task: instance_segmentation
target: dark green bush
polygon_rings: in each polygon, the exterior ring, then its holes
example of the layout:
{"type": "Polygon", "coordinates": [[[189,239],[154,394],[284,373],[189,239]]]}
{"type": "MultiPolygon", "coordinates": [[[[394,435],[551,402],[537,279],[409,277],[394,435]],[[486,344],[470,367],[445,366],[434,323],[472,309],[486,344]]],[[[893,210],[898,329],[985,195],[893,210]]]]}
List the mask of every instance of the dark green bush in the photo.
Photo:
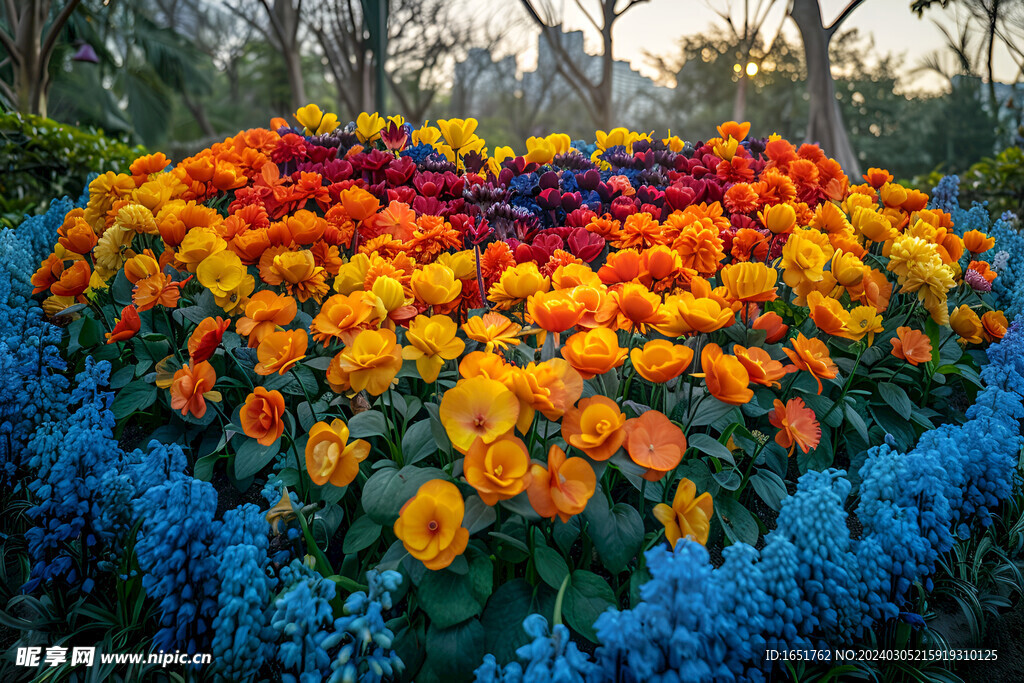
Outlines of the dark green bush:
{"type": "Polygon", "coordinates": [[[0,112],[0,225],[11,227],[21,221],[24,216],[45,212],[51,198],[66,196],[76,197],[82,192],[89,174],[110,171],[126,171],[131,161],[146,151],[141,147],[132,147],[104,136],[100,130],[84,130],[39,117],[12,112],[0,112]]]}

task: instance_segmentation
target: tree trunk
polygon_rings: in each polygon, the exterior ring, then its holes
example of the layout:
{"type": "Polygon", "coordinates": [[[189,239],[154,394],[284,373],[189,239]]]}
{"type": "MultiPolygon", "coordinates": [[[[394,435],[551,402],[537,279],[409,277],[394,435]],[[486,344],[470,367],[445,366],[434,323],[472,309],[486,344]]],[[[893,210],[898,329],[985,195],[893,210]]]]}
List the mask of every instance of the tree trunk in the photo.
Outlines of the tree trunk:
{"type": "Polygon", "coordinates": [[[807,90],[809,97],[808,121],[805,141],[819,144],[823,151],[837,160],[850,178],[860,177],[860,166],[846,131],[838,101],[835,96],[834,82],[831,74],[828,46],[831,35],[822,24],[818,0],[794,0],[790,13],[800,32],[804,45],[807,74],[807,90]]]}
{"type": "Polygon", "coordinates": [[[745,70],[741,70],[734,101],[733,116],[733,121],[741,122],[745,121],[746,95],[748,79],[745,70]]]}

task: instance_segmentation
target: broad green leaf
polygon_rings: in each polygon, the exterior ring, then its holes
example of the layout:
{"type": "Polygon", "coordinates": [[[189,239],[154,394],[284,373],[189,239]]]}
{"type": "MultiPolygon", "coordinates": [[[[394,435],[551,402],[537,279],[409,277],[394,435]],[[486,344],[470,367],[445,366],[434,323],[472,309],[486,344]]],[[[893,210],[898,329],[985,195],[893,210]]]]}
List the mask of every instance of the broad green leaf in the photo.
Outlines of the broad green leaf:
{"type": "Polygon", "coordinates": [[[515,650],[530,641],[522,626],[523,621],[530,613],[539,613],[552,623],[555,592],[540,585],[536,590],[520,577],[499,585],[487,602],[481,620],[485,633],[486,651],[495,655],[499,663],[515,660],[515,650]]]}
{"type": "Polygon", "coordinates": [[[399,470],[387,468],[376,471],[367,481],[363,487],[362,496],[362,505],[367,514],[377,523],[390,528],[398,517],[401,507],[414,496],[421,485],[433,479],[449,480],[443,471],[433,468],[422,468],[414,466],[406,466],[399,470]]]}
{"type": "Polygon", "coordinates": [[[157,387],[142,381],[134,381],[129,384],[119,391],[111,405],[111,411],[116,420],[124,420],[133,414],[144,410],[154,403],[157,397],[157,387]]]}
{"type": "Polygon", "coordinates": [[[643,541],[643,522],[636,509],[625,503],[618,503],[610,508],[602,491],[598,489],[590,500],[583,514],[588,523],[587,534],[591,538],[604,566],[613,574],[623,571],[631,560],[639,554],[643,541]]]}
{"type": "Polygon", "coordinates": [[[714,511],[724,530],[726,535],[732,543],[742,542],[755,546],[759,536],[759,531],[755,517],[738,501],[729,496],[719,496],[714,501],[714,511]]]}
{"type": "Polygon", "coordinates": [[[496,513],[493,507],[486,505],[478,495],[471,495],[465,499],[465,512],[463,520],[463,526],[468,530],[471,535],[492,525],[496,520],[496,513]]]}
{"type": "Polygon", "coordinates": [[[414,464],[428,457],[437,451],[437,444],[432,435],[430,419],[417,421],[406,431],[402,441],[402,453],[404,462],[407,466],[414,464]]]}
{"type": "Polygon", "coordinates": [[[254,439],[244,436],[235,437],[243,441],[236,450],[233,461],[234,476],[240,481],[256,475],[274,459],[278,452],[281,439],[276,440],[271,446],[263,446],[254,439]]]}
{"type": "Polygon", "coordinates": [[[596,643],[597,639],[594,624],[598,617],[609,608],[616,606],[615,593],[605,579],[591,572],[584,570],[575,570],[570,576],[570,582],[564,598],[563,607],[563,616],[567,624],[589,641],[596,643]]]}
{"type": "Polygon", "coordinates": [[[536,545],[534,551],[534,560],[537,571],[543,581],[556,590],[560,587],[563,580],[569,573],[569,567],[560,553],[544,545],[536,545]]]}
{"type": "Polygon", "coordinates": [[[772,509],[776,511],[780,510],[782,501],[787,497],[788,493],[785,482],[779,475],[768,469],[759,469],[750,477],[750,482],[758,496],[772,509]]]}
{"type": "Polygon", "coordinates": [[[724,461],[735,466],[735,461],[732,453],[727,447],[709,435],[701,433],[691,435],[687,442],[689,446],[695,448],[699,451],[724,461]]]}
{"type": "Polygon", "coordinates": [[[902,387],[889,382],[880,382],[878,386],[879,393],[882,399],[902,417],[908,421],[911,417],[913,409],[913,404],[902,387]]]}
{"type": "Polygon", "coordinates": [[[382,529],[381,525],[376,522],[367,515],[363,515],[355,520],[344,536],[343,551],[346,555],[359,552],[371,546],[380,536],[382,529]]]}
{"type": "Polygon", "coordinates": [[[474,597],[468,575],[458,575],[446,570],[428,571],[420,582],[416,595],[420,605],[431,619],[432,626],[439,628],[448,628],[480,614],[482,609],[480,603],[474,597]]]}
{"type": "Polygon", "coordinates": [[[348,422],[350,438],[366,438],[374,436],[387,436],[388,428],[386,418],[382,412],[375,410],[368,410],[354,415],[348,422]]]}
{"type": "Polygon", "coordinates": [[[428,627],[426,642],[427,659],[416,679],[419,683],[425,683],[470,680],[474,669],[479,666],[485,653],[485,633],[480,621],[476,619],[470,619],[449,628],[442,629],[433,624],[428,627]]]}

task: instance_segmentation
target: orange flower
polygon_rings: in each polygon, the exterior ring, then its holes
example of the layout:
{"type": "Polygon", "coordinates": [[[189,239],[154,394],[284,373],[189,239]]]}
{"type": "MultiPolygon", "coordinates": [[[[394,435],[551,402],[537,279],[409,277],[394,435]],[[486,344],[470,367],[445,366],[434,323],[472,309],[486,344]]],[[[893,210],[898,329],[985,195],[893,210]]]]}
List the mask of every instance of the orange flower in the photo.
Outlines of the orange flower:
{"type": "Polygon", "coordinates": [[[995,239],[978,230],[971,230],[964,233],[963,238],[964,247],[973,255],[983,253],[993,248],[995,244],[995,239]]]}
{"type": "Polygon", "coordinates": [[[448,567],[456,557],[465,551],[469,538],[469,531],[462,527],[465,505],[458,488],[452,483],[436,478],[421,485],[415,496],[405,503],[393,528],[395,534],[409,553],[424,564],[426,568],[435,571],[448,567]]]}
{"type": "Polygon", "coordinates": [[[137,282],[132,295],[133,303],[140,312],[152,309],[158,304],[167,308],[175,308],[180,297],[180,290],[192,276],[180,282],[174,282],[169,275],[162,273],[156,273],[137,282]]]}
{"type": "Polygon", "coordinates": [[[785,325],[781,316],[774,312],[766,312],[756,318],[752,324],[752,328],[766,331],[766,343],[775,343],[781,340],[787,334],[789,327],[785,325]]]}
{"type": "Polygon", "coordinates": [[[310,325],[310,330],[314,340],[326,346],[335,340],[349,345],[359,332],[370,327],[380,319],[376,307],[377,297],[370,292],[364,291],[357,291],[348,295],[336,294],[327,299],[310,325]]]}
{"type": "Polygon", "coordinates": [[[341,192],[340,197],[346,213],[355,221],[361,221],[365,220],[376,213],[380,207],[380,202],[373,194],[359,187],[351,187],[341,192]]]}
{"type": "Polygon", "coordinates": [[[894,179],[893,175],[886,170],[872,167],[868,169],[868,172],[861,177],[866,181],[876,190],[894,179]]]}
{"type": "Polygon", "coordinates": [[[127,260],[124,265],[124,272],[127,279],[134,285],[140,280],[159,272],[160,268],[158,261],[153,257],[152,253],[147,251],[141,254],[137,254],[133,257],[127,260]]]}
{"type": "Polygon", "coordinates": [[[583,387],[583,380],[579,373],[561,358],[554,358],[541,363],[530,363],[524,368],[511,368],[511,373],[504,382],[514,391],[520,402],[520,409],[517,425],[521,433],[526,434],[532,424],[536,411],[540,411],[548,420],[556,421],[580,399],[583,387]]]}
{"type": "Polygon", "coordinates": [[[289,293],[303,302],[311,298],[319,302],[329,290],[326,280],[327,272],[323,267],[317,266],[312,252],[308,250],[279,252],[275,254],[269,249],[260,260],[260,276],[267,283],[273,285],[284,285],[289,293]]]}
{"type": "Polygon", "coordinates": [[[248,346],[255,349],[264,337],[273,332],[279,326],[289,325],[297,313],[297,304],[293,298],[285,295],[279,295],[269,290],[262,290],[251,297],[245,307],[245,316],[238,319],[236,323],[236,330],[241,335],[249,337],[248,346]]]}
{"type": "Polygon", "coordinates": [[[96,246],[98,239],[96,233],[90,224],[82,218],[76,218],[69,227],[62,226],[58,232],[59,236],[58,243],[70,252],[82,255],[89,253],[96,246]]]}
{"type": "Polygon", "coordinates": [[[609,459],[622,445],[626,437],[624,429],[626,418],[614,401],[604,396],[597,395],[580,400],[576,408],[567,411],[563,418],[561,433],[567,444],[585,452],[592,460],[601,461],[609,459]]]}
{"type": "Polygon", "coordinates": [[[666,538],[672,548],[684,537],[689,538],[703,545],[707,543],[710,530],[710,522],[713,511],[713,503],[711,495],[706,492],[696,497],[696,485],[690,479],[682,478],[679,483],[671,507],[665,504],[654,506],[653,513],[656,519],[664,525],[666,538]]]}
{"type": "Polygon", "coordinates": [[[762,263],[748,262],[726,265],[720,272],[721,278],[731,300],[747,303],[754,302],[759,303],[777,299],[776,286],[778,271],[762,263]]]}
{"type": "Polygon", "coordinates": [[[500,500],[507,500],[526,490],[531,480],[531,462],[525,443],[517,437],[507,434],[489,443],[480,438],[475,439],[464,459],[463,469],[467,482],[475,488],[485,504],[493,506],[500,500]]]}
{"type": "Polygon", "coordinates": [[[609,372],[623,364],[627,351],[619,346],[616,333],[606,328],[596,328],[591,330],[574,334],[565,343],[561,351],[562,356],[586,379],[609,372]]]}
{"type": "Polygon", "coordinates": [[[908,362],[915,366],[931,360],[933,348],[930,339],[923,332],[907,327],[897,327],[897,336],[889,340],[893,346],[892,355],[908,362]]]}
{"type": "Polygon", "coordinates": [[[989,310],[981,316],[981,320],[983,327],[983,334],[986,340],[990,342],[997,341],[1003,338],[1007,330],[1008,322],[1002,311],[989,310]]]}
{"type": "Polygon", "coordinates": [[[779,429],[775,436],[775,440],[782,448],[786,448],[791,457],[797,445],[804,454],[816,448],[821,438],[821,428],[813,410],[807,407],[801,398],[792,398],[785,405],[778,399],[773,400],[774,409],[769,412],[769,420],[772,425],[779,429]]]}
{"type": "Polygon", "coordinates": [[[807,296],[807,305],[810,311],[810,316],[820,331],[835,336],[842,335],[851,316],[836,299],[824,297],[819,291],[812,291],[807,296]]]}
{"type": "Polygon", "coordinates": [[[663,414],[656,410],[648,410],[638,417],[627,420],[624,429],[626,433],[626,450],[633,462],[647,470],[642,477],[650,481],[658,481],[668,472],[678,466],[687,447],[686,439],[681,429],[673,423],[663,414]]]}
{"type": "Polygon", "coordinates": [[[701,365],[702,373],[694,373],[694,377],[704,377],[708,389],[711,395],[722,402],[734,405],[742,405],[749,402],[753,397],[753,391],[749,389],[750,376],[746,368],[736,357],[724,354],[720,346],[715,343],[707,343],[701,351],[701,365]]]}
{"type": "Polygon", "coordinates": [[[188,364],[174,373],[170,389],[171,397],[171,409],[180,411],[183,416],[190,413],[197,419],[203,418],[206,411],[206,399],[218,403],[221,399],[221,393],[213,390],[216,380],[216,374],[211,364],[205,361],[194,364],[188,364]]]}
{"type": "Polygon", "coordinates": [[[861,260],[854,254],[840,250],[836,250],[831,260],[830,267],[833,276],[839,284],[845,287],[853,287],[861,283],[868,269],[861,260]]]}
{"type": "Polygon", "coordinates": [[[609,285],[640,280],[644,274],[641,255],[638,251],[630,249],[612,252],[608,254],[605,263],[598,271],[597,275],[604,284],[609,285]]]}
{"type": "Polygon", "coordinates": [[[745,122],[727,121],[717,127],[718,132],[723,139],[733,138],[740,142],[744,140],[749,132],[751,125],[749,122],[745,122]]]}
{"type": "Polygon", "coordinates": [[[248,436],[257,440],[261,445],[269,446],[282,436],[284,429],[283,416],[285,412],[285,402],[282,394],[276,390],[269,391],[259,385],[246,399],[239,413],[239,417],[244,433],[248,436]]]}
{"type": "Polygon", "coordinates": [[[273,332],[264,337],[257,348],[258,363],[254,369],[257,374],[264,375],[270,375],[276,372],[280,375],[284,374],[305,357],[308,344],[308,334],[303,330],[294,330],[273,332]]]}
{"type": "Polygon", "coordinates": [[[985,261],[976,261],[972,260],[969,264],[968,269],[975,271],[983,277],[990,283],[994,281],[997,276],[997,273],[991,269],[989,263],[985,261]]]}
{"type": "Polygon", "coordinates": [[[750,213],[756,209],[758,205],[758,196],[749,183],[740,182],[734,184],[725,192],[724,199],[724,203],[727,209],[732,213],[739,213],[746,214],[750,213]]]}
{"type": "Polygon", "coordinates": [[[892,282],[886,277],[885,273],[879,270],[871,269],[858,285],[847,288],[852,300],[862,304],[871,306],[881,313],[886,310],[892,293],[892,282]]]}
{"type": "Polygon", "coordinates": [[[762,348],[756,347],[746,348],[735,344],[733,348],[733,353],[747,371],[751,382],[768,387],[778,387],[782,385],[777,381],[787,374],[798,370],[794,365],[783,366],[781,362],[772,359],[768,353],[762,348]]]}
{"type": "Polygon", "coordinates": [[[314,484],[322,486],[328,483],[338,487],[344,487],[351,483],[358,475],[360,463],[368,457],[371,447],[367,441],[360,439],[349,442],[349,430],[346,423],[340,419],[334,419],[330,424],[322,421],[315,424],[310,430],[308,440],[305,447],[305,459],[307,471],[314,484]]]}
{"type": "Polygon", "coordinates": [[[130,304],[124,307],[121,312],[121,316],[117,321],[113,330],[105,334],[107,340],[107,344],[126,340],[132,337],[140,331],[141,327],[141,321],[138,312],[135,307],[130,304]]]}
{"type": "Polygon", "coordinates": [[[513,385],[513,380],[509,378],[509,374],[516,369],[501,356],[494,353],[479,351],[475,351],[466,355],[459,364],[459,372],[462,378],[467,379],[474,377],[483,377],[498,381],[511,389],[513,385]]]}
{"type": "Polygon", "coordinates": [[[619,328],[628,331],[639,327],[642,332],[646,324],[657,321],[661,300],[659,296],[649,291],[643,284],[630,282],[624,284],[611,292],[611,298],[618,310],[618,317],[617,324],[619,328]]]}
{"type": "Polygon", "coordinates": [[[394,332],[388,329],[376,330],[360,331],[354,338],[351,344],[338,354],[336,368],[342,379],[341,383],[354,392],[366,391],[375,396],[379,396],[389,389],[395,382],[396,375],[402,366],[402,352],[394,332]]]}
{"type": "Polygon", "coordinates": [[[634,348],[630,353],[631,364],[642,378],[655,383],[662,384],[682,374],[690,364],[693,358],[693,350],[686,346],[673,343],[667,340],[653,340],[645,343],[643,348],[634,348]]]}
{"type": "Polygon", "coordinates": [[[719,262],[724,258],[724,245],[717,228],[713,226],[710,218],[694,220],[682,228],[678,236],[674,241],[672,246],[680,254],[683,267],[695,269],[699,274],[707,276],[713,274],[717,271],[719,262]]]}
{"type": "Polygon", "coordinates": [[[540,292],[529,297],[527,301],[527,310],[531,320],[540,328],[549,332],[560,333],[574,327],[579,321],[585,311],[584,304],[574,299],[571,290],[557,290],[549,292],[540,292]]]}
{"type": "Polygon", "coordinates": [[[446,304],[455,300],[460,294],[462,290],[462,282],[454,278],[454,271],[447,266],[439,263],[431,263],[413,273],[410,282],[413,294],[418,300],[425,304],[434,306],[446,304]]]}
{"type": "Polygon", "coordinates": [[[831,379],[837,376],[838,368],[832,360],[825,344],[818,338],[807,338],[800,332],[796,338],[791,340],[793,349],[783,349],[798,369],[807,371],[814,377],[818,384],[818,393],[820,394],[823,388],[821,378],[831,379]]]}
{"type": "Polygon", "coordinates": [[[571,516],[582,513],[596,489],[596,478],[593,468],[585,459],[577,457],[567,458],[563,450],[555,445],[551,445],[548,455],[547,467],[537,464],[532,465],[531,470],[532,479],[527,491],[532,508],[542,517],[551,518],[557,516],[566,524],[571,516]]]}
{"type": "MultiPolygon", "coordinates": [[[[686,327],[693,331],[708,333],[731,326],[736,321],[736,315],[734,311],[722,302],[710,297],[697,297],[684,291],[678,298],[674,299],[677,314],[686,327]]],[[[671,310],[667,301],[666,309],[671,310]]]]}
{"type": "Polygon", "coordinates": [[[466,453],[478,437],[488,444],[511,431],[515,425],[519,415],[520,405],[517,396],[501,382],[481,376],[461,380],[443,395],[439,410],[439,417],[453,445],[461,452],[466,453]]]}
{"type": "Polygon", "coordinates": [[[224,334],[231,323],[230,319],[225,320],[219,316],[215,318],[210,317],[206,318],[199,323],[191,335],[187,343],[190,358],[193,363],[208,360],[220,344],[224,334]]]}
{"type": "Polygon", "coordinates": [[[445,315],[425,316],[420,314],[411,322],[406,334],[406,341],[410,344],[401,351],[404,360],[414,360],[421,378],[428,383],[435,382],[446,360],[455,360],[465,349],[465,343],[456,337],[457,329],[456,321],[445,315]]]}
{"type": "Polygon", "coordinates": [[[758,212],[758,217],[764,226],[774,234],[778,234],[791,233],[796,226],[797,222],[796,213],[794,207],[789,204],[777,204],[772,206],[768,206],[764,209],[758,212]]]}
{"type": "Polygon", "coordinates": [[[470,318],[461,328],[468,338],[485,344],[486,351],[490,352],[496,349],[504,350],[511,346],[519,345],[520,341],[517,336],[522,327],[499,313],[489,312],[482,316],[470,318]]]}
{"type": "Polygon", "coordinates": [[[53,295],[57,296],[76,297],[83,293],[89,286],[92,272],[88,262],[84,261],[74,261],[71,266],[60,271],[56,281],[50,285],[50,290],[53,295]]]}

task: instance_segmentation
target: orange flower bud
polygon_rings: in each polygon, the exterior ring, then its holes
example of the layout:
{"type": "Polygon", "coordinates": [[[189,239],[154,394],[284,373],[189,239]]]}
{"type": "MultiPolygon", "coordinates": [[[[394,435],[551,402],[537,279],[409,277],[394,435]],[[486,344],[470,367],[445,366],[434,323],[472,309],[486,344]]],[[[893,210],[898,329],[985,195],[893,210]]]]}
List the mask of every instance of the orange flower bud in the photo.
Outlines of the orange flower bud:
{"type": "Polygon", "coordinates": [[[787,333],[789,328],[778,314],[770,311],[762,314],[752,322],[752,328],[766,331],[766,343],[775,343],[784,338],[787,333]]]}
{"type": "MultiPolygon", "coordinates": [[[[282,436],[284,429],[283,416],[285,412],[285,404],[283,395],[277,390],[268,391],[263,387],[259,386],[246,398],[238,416],[244,433],[251,438],[257,439],[258,443],[265,446],[270,446],[282,436]]],[[[307,444],[307,453],[309,448],[307,444]]]]}
{"type": "Polygon", "coordinates": [[[764,226],[774,234],[785,234],[793,231],[797,224],[795,208],[789,204],[778,204],[769,206],[758,212],[758,216],[764,226]]]}
{"type": "Polygon", "coordinates": [[[141,328],[141,321],[138,312],[130,303],[122,309],[121,316],[117,321],[113,330],[105,334],[108,344],[129,339],[139,332],[141,328]]]}
{"type": "Polygon", "coordinates": [[[556,290],[549,292],[540,292],[529,297],[527,301],[527,310],[531,320],[539,327],[547,332],[561,333],[577,325],[585,310],[584,304],[574,299],[572,295],[572,290],[556,290]]]}

